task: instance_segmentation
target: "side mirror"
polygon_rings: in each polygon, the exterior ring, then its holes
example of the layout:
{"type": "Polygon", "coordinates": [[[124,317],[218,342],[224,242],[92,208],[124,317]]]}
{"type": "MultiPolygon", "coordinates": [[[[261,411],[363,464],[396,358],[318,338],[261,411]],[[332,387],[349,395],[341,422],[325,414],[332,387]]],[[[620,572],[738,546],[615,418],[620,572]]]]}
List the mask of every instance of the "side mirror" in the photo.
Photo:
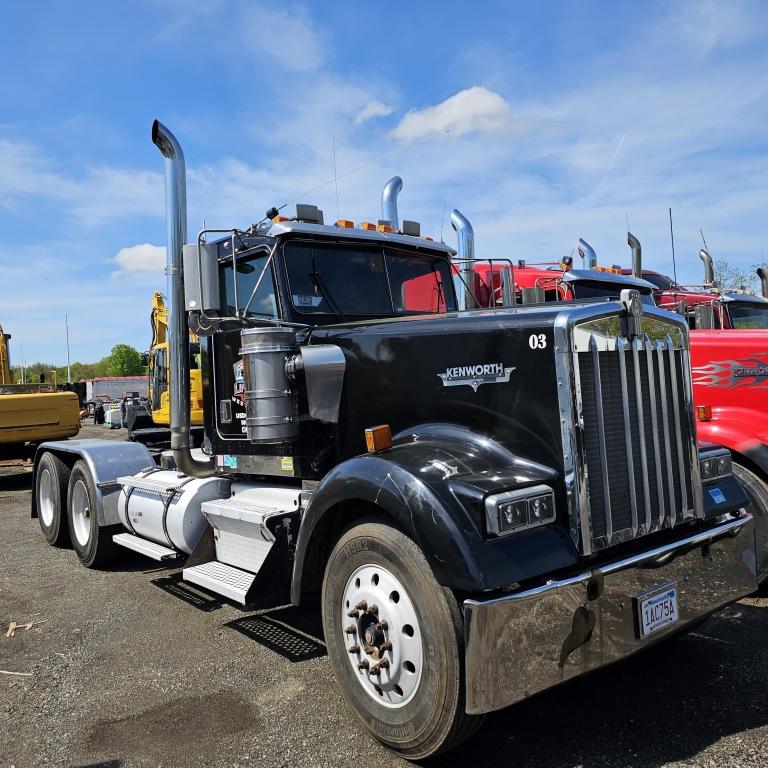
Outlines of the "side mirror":
{"type": "Polygon", "coordinates": [[[150,360],[150,356],[148,352],[144,352],[142,353],[141,354],[141,365],[148,368],[150,360]]]}
{"type": "Polygon", "coordinates": [[[219,273],[218,268],[218,253],[216,244],[204,243],[199,245],[195,243],[183,245],[183,261],[185,302],[186,310],[190,312],[220,311],[219,273]]]}

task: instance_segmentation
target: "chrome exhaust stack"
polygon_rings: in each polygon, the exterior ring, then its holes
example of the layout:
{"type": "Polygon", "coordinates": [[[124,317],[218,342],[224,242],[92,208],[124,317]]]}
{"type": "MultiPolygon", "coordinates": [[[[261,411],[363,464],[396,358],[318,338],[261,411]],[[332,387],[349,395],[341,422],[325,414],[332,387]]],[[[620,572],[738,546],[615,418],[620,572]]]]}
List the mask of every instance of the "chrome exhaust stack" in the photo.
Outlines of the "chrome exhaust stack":
{"type": "Polygon", "coordinates": [[[166,270],[169,301],[169,317],[168,328],[170,363],[170,414],[171,448],[178,469],[185,474],[197,477],[209,477],[215,475],[215,464],[212,458],[200,462],[191,455],[190,420],[189,332],[186,323],[186,314],[183,272],[182,249],[187,237],[186,178],[184,154],[179,143],[173,134],[156,119],[152,126],[152,140],[165,158],[166,234],[166,270]]]}
{"type": "Polygon", "coordinates": [[[470,288],[474,281],[475,273],[473,266],[473,260],[475,259],[473,227],[469,221],[458,209],[454,209],[450,217],[451,225],[457,235],[457,259],[459,263],[459,274],[462,281],[458,292],[459,310],[476,308],[477,302],[470,288]]]}
{"type": "Polygon", "coordinates": [[[702,248],[699,252],[699,256],[704,264],[704,271],[705,275],[704,280],[705,285],[714,286],[715,279],[712,259],[707,250],[702,248]]]}
{"type": "Polygon", "coordinates": [[[632,276],[636,278],[642,278],[642,252],[640,242],[632,233],[628,232],[627,235],[627,240],[632,252],[632,276]]]}
{"type": "Polygon", "coordinates": [[[768,299],[768,273],[763,267],[758,267],[756,272],[759,279],[761,283],[761,293],[764,298],[768,299]]]}
{"type": "Polygon", "coordinates": [[[585,269],[594,269],[597,265],[597,257],[595,252],[591,245],[587,243],[584,239],[579,238],[578,243],[578,250],[579,254],[585,261],[585,269]]]}
{"type": "Polygon", "coordinates": [[[381,206],[382,212],[382,219],[390,224],[395,232],[400,232],[400,222],[398,214],[397,201],[398,196],[403,186],[403,182],[400,176],[393,176],[385,185],[382,192],[381,206]]]}

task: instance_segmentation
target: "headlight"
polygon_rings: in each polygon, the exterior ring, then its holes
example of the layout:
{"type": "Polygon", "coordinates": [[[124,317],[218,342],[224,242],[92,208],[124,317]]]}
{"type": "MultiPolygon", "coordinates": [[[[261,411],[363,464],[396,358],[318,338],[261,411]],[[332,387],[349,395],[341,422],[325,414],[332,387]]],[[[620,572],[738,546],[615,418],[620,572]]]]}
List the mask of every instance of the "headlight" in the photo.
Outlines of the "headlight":
{"type": "Polygon", "coordinates": [[[732,463],[730,451],[723,450],[716,453],[709,453],[700,457],[701,478],[704,482],[732,475],[732,463]]]}
{"type": "Polygon", "coordinates": [[[554,492],[548,486],[539,485],[527,488],[495,494],[487,497],[485,502],[486,518],[488,533],[495,536],[508,534],[554,522],[555,518],[555,507],[554,492]]]}

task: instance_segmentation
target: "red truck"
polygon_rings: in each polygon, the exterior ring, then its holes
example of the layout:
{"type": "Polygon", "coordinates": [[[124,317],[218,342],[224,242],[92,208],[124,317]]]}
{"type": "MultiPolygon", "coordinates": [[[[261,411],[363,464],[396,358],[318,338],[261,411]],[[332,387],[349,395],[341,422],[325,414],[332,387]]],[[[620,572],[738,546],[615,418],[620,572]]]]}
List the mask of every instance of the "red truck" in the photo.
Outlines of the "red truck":
{"type": "MultiPolygon", "coordinates": [[[[756,521],[759,580],[768,580],[768,332],[768,299],[739,292],[720,293],[715,288],[711,260],[705,250],[701,255],[706,267],[706,285],[694,290],[684,288],[662,274],[642,269],[640,243],[629,233],[628,241],[632,251],[632,269],[598,266],[595,252],[585,240],[579,240],[579,254],[584,260],[585,269],[574,269],[572,259],[535,264],[520,260],[513,266],[508,259],[486,261],[474,260],[471,247],[471,269],[458,269],[457,276],[467,296],[465,303],[481,307],[510,303],[504,296],[503,286],[511,284],[512,303],[617,299],[623,289],[637,289],[643,302],[686,314],[689,322],[693,388],[698,420],[698,439],[727,446],[732,452],[734,471],[750,496],[756,521]]],[[[768,293],[768,276],[760,270],[763,289],[768,293]]]]}

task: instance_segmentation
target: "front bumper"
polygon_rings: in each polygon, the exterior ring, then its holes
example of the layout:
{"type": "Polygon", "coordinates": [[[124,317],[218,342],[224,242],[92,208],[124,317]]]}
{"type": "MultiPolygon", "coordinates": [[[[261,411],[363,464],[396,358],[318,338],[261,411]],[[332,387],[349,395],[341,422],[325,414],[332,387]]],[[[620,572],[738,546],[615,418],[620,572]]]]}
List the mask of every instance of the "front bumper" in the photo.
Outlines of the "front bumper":
{"type": "Polygon", "coordinates": [[[466,711],[472,715],[498,710],[535,693],[628,656],[725,605],[753,592],[757,587],[753,517],[745,515],[683,539],[558,581],[550,581],[542,586],[490,599],[469,599],[464,602],[466,658],[466,711]],[[644,639],[639,639],[634,598],[667,581],[677,582],[679,621],[644,639]]]}

